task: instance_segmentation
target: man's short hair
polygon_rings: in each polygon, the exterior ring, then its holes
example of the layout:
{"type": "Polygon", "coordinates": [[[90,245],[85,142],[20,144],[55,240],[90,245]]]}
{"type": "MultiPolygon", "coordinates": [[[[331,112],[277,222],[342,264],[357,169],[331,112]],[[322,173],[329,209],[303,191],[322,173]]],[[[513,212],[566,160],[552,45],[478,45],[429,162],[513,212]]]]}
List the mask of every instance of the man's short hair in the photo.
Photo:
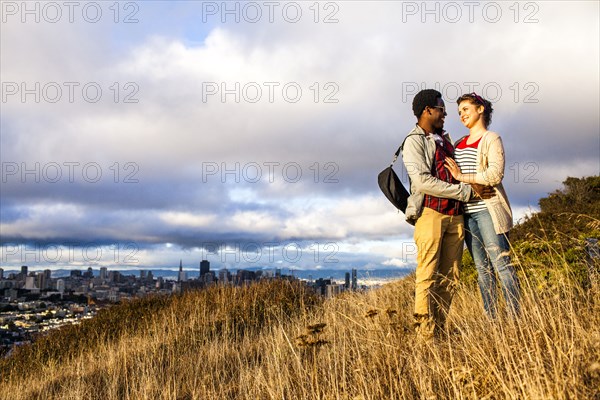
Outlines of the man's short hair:
{"type": "Polygon", "coordinates": [[[437,99],[442,97],[441,93],[436,90],[432,89],[425,89],[417,93],[413,100],[412,106],[414,114],[418,119],[426,107],[434,107],[438,105],[437,99]]]}

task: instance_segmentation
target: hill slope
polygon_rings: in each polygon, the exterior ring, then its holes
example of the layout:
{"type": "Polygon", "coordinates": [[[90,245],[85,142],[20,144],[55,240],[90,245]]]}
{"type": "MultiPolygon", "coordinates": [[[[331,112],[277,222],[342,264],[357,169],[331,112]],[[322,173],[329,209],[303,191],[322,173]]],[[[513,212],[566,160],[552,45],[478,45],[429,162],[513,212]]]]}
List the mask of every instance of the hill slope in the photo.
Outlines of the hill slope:
{"type": "Polygon", "coordinates": [[[524,290],[523,316],[515,321],[504,319],[490,321],[483,315],[478,294],[464,287],[458,292],[450,318],[451,333],[432,345],[417,343],[410,329],[413,281],[409,278],[365,294],[349,294],[325,301],[316,298],[299,286],[285,282],[263,283],[244,288],[222,287],[171,298],[138,301],[115,307],[100,318],[102,324],[87,321],[64,334],[57,333],[1,363],[0,397],[4,399],[42,399],[65,398],[88,399],[395,399],[417,398],[435,394],[442,398],[600,398],[600,305],[597,287],[586,293],[566,285],[555,298],[541,299],[529,287],[524,290]],[[109,336],[116,326],[122,331],[109,336]]]}

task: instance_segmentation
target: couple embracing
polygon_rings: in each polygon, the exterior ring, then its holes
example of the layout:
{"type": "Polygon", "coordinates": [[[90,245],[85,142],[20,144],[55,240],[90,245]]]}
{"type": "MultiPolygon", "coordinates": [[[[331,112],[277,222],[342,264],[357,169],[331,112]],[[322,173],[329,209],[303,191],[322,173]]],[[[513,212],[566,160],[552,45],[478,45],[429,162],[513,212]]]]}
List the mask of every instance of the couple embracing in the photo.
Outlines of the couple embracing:
{"type": "Polygon", "coordinates": [[[508,310],[513,315],[519,314],[519,284],[509,253],[508,233],[512,225],[512,211],[502,184],[504,170],[504,149],[499,135],[488,130],[493,109],[491,103],[474,93],[462,95],[457,101],[459,117],[470,133],[453,144],[449,136],[443,129],[446,110],[441,94],[437,90],[425,89],[415,96],[412,106],[417,123],[404,142],[402,156],[410,179],[411,193],[406,211],[406,220],[415,226],[414,238],[417,248],[415,303],[415,329],[422,337],[430,338],[443,332],[462,258],[463,247],[465,241],[477,268],[479,286],[485,310],[492,319],[497,313],[496,275],[500,281],[508,310]]]}

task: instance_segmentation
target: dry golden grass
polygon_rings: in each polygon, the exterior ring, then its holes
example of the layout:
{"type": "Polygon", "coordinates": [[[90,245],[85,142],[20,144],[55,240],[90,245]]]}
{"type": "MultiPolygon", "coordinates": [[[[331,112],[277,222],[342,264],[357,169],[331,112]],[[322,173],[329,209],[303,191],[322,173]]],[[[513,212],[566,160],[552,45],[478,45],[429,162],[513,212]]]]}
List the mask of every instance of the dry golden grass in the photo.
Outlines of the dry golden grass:
{"type": "Polygon", "coordinates": [[[56,361],[56,357],[29,356],[22,364],[0,369],[5,376],[0,381],[0,398],[6,399],[310,399],[600,399],[600,291],[596,283],[587,293],[567,284],[543,297],[523,281],[522,317],[515,320],[503,317],[491,322],[484,314],[478,293],[470,287],[461,287],[454,299],[446,336],[431,343],[421,343],[415,338],[411,328],[414,278],[408,278],[367,293],[348,293],[326,301],[316,299],[297,285],[286,282],[261,283],[244,288],[219,287],[174,298],[164,307],[147,316],[139,329],[80,348],[67,358],[56,361]]]}

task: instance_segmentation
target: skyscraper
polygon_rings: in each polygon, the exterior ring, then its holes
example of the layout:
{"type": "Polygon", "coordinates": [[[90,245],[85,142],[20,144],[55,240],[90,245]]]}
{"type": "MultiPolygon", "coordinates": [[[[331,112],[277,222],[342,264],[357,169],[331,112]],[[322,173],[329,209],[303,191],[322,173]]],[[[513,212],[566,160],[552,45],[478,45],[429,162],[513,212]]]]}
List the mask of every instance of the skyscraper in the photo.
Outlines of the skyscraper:
{"type": "Polygon", "coordinates": [[[28,266],[21,266],[21,271],[20,276],[21,274],[21,280],[25,281],[26,278],[28,274],[28,266]]]}
{"type": "Polygon", "coordinates": [[[210,262],[206,260],[202,260],[200,263],[200,276],[202,276],[210,272],[210,262]]]}
{"type": "Polygon", "coordinates": [[[35,286],[39,289],[41,290],[45,288],[46,281],[44,273],[37,273],[35,277],[35,286]]]}
{"type": "Polygon", "coordinates": [[[182,267],[182,260],[180,260],[180,263],[178,277],[178,282],[182,282],[187,280],[186,274],[182,267]]]}
{"type": "Polygon", "coordinates": [[[352,271],[352,290],[357,290],[357,270],[353,268],[352,271]]]}
{"type": "Polygon", "coordinates": [[[39,287],[42,291],[43,290],[51,289],[51,271],[50,269],[46,269],[39,275],[43,275],[42,276],[39,287]]]}

